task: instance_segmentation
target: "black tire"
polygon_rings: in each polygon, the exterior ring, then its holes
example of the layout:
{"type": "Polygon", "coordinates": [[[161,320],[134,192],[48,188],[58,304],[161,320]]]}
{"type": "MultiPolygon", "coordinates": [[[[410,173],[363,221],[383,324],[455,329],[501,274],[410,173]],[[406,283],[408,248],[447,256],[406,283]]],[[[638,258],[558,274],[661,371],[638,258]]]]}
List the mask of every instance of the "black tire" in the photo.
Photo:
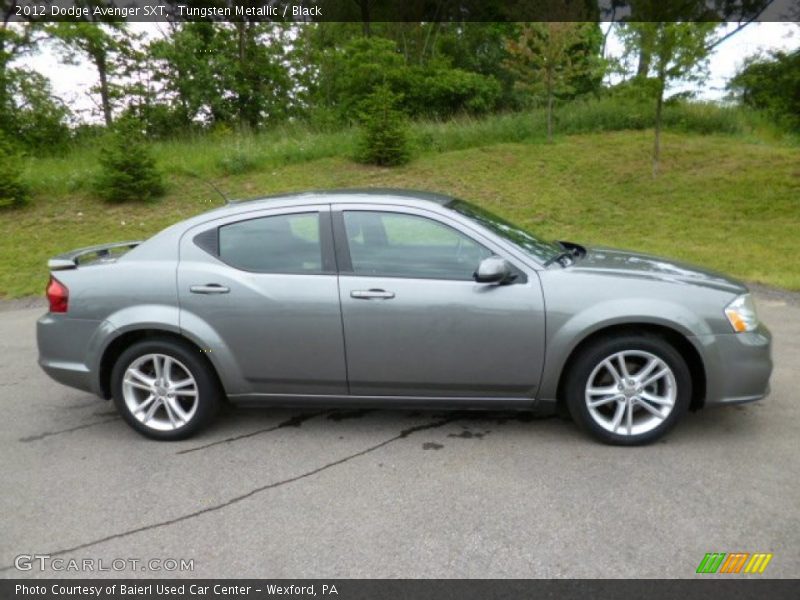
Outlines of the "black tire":
{"type": "Polygon", "coordinates": [[[114,402],[123,419],[134,429],[148,438],[165,441],[186,439],[210,423],[218,411],[223,394],[210,364],[197,350],[189,344],[170,338],[152,338],[135,343],[123,352],[114,365],[111,376],[111,383],[114,402]],[[185,369],[194,379],[196,386],[196,407],[191,418],[174,429],[160,430],[146,425],[135,416],[126,401],[123,391],[123,380],[126,370],[139,359],[150,354],[164,355],[178,361],[179,367],[185,369]]]}
{"type": "MultiPolygon", "coordinates": [[[[631,446],[648,444],[660,438],[670,430],[686,412],[690,404],[692,393],[692,378],[686,362],[678,351],[662,337],[651,334],[625,334],[617,337],[607,337],[596,340],[582,349],[569,366],[564,390],[566,403],[572,417],[579,427],[601,442],[616,445],[631,446]],[[588,381],[594,370],[607,358],[619,352],[638,352],[653,354],[665,363],[671,370],[674,377],[675,398],[671,411],[659,424],[649,431],[631,435],[614,433],[600,425],[592,415],[586,401],[588,381]]],[[[612,411],[617,408],[613,402],[607,410],[612,411]]],[[[650,418],[646,412],[636,413],[650,418]]],[[[636,409],[644,411],[640,406],[636,409]]]]}

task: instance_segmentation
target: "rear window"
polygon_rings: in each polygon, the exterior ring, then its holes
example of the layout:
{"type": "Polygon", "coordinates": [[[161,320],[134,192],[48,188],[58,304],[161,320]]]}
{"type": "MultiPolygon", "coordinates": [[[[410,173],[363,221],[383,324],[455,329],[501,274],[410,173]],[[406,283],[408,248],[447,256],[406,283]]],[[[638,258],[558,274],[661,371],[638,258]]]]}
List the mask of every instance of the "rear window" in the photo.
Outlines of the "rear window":
{"type": "Polygon", "coordinates": [[[252,219],[224,225],[219,228],[219,257],[228,264],[236,268],[249,271],[268,273],[322,273],[322,254],[319,225],[319,212],[297,214],[281,215],[252,219]]]}

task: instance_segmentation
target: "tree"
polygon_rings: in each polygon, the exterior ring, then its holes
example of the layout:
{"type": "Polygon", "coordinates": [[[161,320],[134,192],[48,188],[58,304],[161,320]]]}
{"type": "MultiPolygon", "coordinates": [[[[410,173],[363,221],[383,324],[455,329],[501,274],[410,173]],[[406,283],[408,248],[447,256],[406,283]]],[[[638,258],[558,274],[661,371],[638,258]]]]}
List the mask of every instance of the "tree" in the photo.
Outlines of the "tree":
{"type": "Polygon", "coordinates": [[[361,134],[358,145],[356,157],[360,162],[382,166],[394,166],[407,163],[410,159],[410,150],[404,116],[396,107],[400,99],[397,95],[392,93],[389,87],[385,85],[381,85],[364,101],[362,110],[360,114],[361,134]]]}
{"type": "MultiPolygon", "coordinates": [[[[100,107],[106,127],[110,127],[113,122],[113,100],[119,89],[113,85],[112,80],[119,70],[121,58],[132,51],[130,33],[124,24],[117,22],[79,21],[55,23],[49,25],[47,31],[65,52],[62,60],[68,64],[75,64],[78,55],[82,55],[91,61],[97,72],[99,81],[97,88],[100,98],[100,107]]],[[[88,1],[89,7],[105,3],[88,1]]]]}
{"type": "Polygon", "coordinates": [[[12,66],[13,61],[33,51],[38,41],[35,35],[34,26],[29,23],[12,25],[10,21],[16,5],[16,0],[7,5],[2,13],[4,21],[0,25],[0,132],[12,137],[16,135],[15,126],[17,108],[15,101],[14,87],[19,81],[21,70],[12,66]]]}
{"type": "Polygon", "coordinates": [[[151,42],[149,49],[157,70],[154,80],[163,86],[164,101],[171,106],[183,125],[198,121],[232,124],[252,128],[279,121],[292,113],[294,88],[290,75],[292,44],[288,43],[289,27],[284,24],[264,24],[253,21],[214,24],[206,22],[176,24],[167,38],[151,42]]]}
{"type": "MultiPolygon", "coordinates": [[[[632,23],[645,22],[704,22],[708,23],[713,22],[732,24],[733,28],[709,43],[706,47],[707,52],[741,31],[759,18],[775,0],[699,0],[684,2],[665,2],[661,0],[612,0],[610,7],[612,18],[615,9],[625,8],[629,13],[624,20],[632,23]]],[[[635,73],[638,78],[646,78],[650,72],[652,56],[652,40],[648,39],[652,34],[652,30],[645,28],[638,28],[630,34],[639,38],[636,44],[635,58],[636,66],[635,73]]]]}
{"type": "Polygon", "coordinates": [[[792,52],[776,51],[765,56],[757,55],[748,59],[744,65],[728,84],[728,88],[743,104],[767,113],[778,122],[795,131],[800,131],[800,49],[792,52]]]}
{"type": "Polygon", "coordinates": [[[592,30],[596,28],[596,24],[564,22],[528,23],[522,26],[518,38],[507,40],[508,58],[504,64],[517,78],[517,86],[539,96],[543,96],[547,107],[547,139],[552,142],[553,126],[553,106],[556,98],[573,92],[575,83],[579,78],[598,68],[599,63],[598,56],[581,47],[592,30]]]}
{"type": "Polygon", "coordinates": [[[155,162],[142,135],[137,122],[131,119],[121,119],[108,134],[99,160],[101,169],[94,183],[94,191],[100,198],[110,202],[147,201],[158,198],[164,194],[165,188],[162,175],[156,168],[155,162]]]}
{"type": "Polygon", "coordinates": [[[427,60],[420,64],[409,64],[395,41],[374,35],[369,38],[355,37],[337,46],[328,47],[317,54],[319,59],[314,73],[306,76],[309,83],[309,102],[316,112],[321,108],[341,124],[356,120],[360,106],[380,86],[386,85],[398,98],[398,107],[410,117],[448,118],[457,113],[465,112],[473,114],[487,112],[495,107],[501,93],[500,83],[493,77],[453,67],[445,56],[427,60]]]}
{"type": "Polygon", "coordinates": [[[9,134],[14,136],[25,149],[41,154],[53,153],[64,148],[70,139],[71,133],[67,123],[71,113],[65,104],[58,98],[53,96],[49,80],[38,72],[24,69],[12,69],[9,73],[9,87],[12,97],[12,121],[9,134]]]}
{"type": "Polygon", "coordinates": [[[0,133],[13,140],[26,150],[51,152],[63,146],[69,138],[70,133],[66,123],[70,114],[65,104],[53,95],[49,80],[29,68],[14,65],[16,61],[35,52],[42,38],[40,25],[33,23],[10,23],[16,3],[12,1],[2,12],[3,18],[0,28],[0,133]]]}
{"type": "Polygon", "coordinates": [[[515,89],[516,77],[503,66],[508,57],[506,39],[518,37],[518,24],[500,22],[437,23],[441,29],[432,50],[438,55],[446,57],[455,68],[493,78],[500,84],[500,93],[497,103],[499,109],[519,109],[521,105],[519,91],[515,89]]]}
{"type": "Polygon", "coordinates": [[[707,75],[707,60],[712,44],[710,39],[717,26],[717,23],[645,22],[620,24],[620,35],[624,45],[626,55],[639,57],[636,79],[642,83],[642,89],[653,99],[655,106],[655,130],[652,163],[653,177],[658,173],[660,157],[662,118],[665,91],[669,83],[679,80],[688,81],[700,81],[707,75]],[[642,56],[648,56],[646,68],[640,69],[642,56]]]}

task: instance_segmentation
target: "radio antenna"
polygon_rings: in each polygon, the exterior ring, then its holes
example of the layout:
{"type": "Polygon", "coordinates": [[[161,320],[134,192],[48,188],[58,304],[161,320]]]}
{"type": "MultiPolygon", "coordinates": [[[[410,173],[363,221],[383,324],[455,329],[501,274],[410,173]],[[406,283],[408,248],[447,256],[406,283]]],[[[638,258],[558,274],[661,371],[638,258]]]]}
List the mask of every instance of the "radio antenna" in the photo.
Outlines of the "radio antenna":
{"type": "Polygon", "coordinates": [[[185,175],[186,174],[204,183],[214,190],[225,202],[226,205],[231,203],[229,198],[211,181],[205,179],[193,172],[189,171],[185,171],[185,175]]]}

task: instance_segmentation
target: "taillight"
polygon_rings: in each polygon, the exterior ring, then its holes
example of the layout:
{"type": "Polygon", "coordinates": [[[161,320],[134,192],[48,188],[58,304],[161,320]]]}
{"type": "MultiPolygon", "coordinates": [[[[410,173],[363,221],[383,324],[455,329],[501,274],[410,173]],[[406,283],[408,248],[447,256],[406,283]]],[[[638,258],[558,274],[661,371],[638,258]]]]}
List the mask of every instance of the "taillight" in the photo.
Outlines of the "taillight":
{"type": "Polygon", "coordinates": [[[59,281],[51,276],[50,280],[46,289],[46,293],[50,307],[50,312],[57,313],[66,313],[68,309],[69,292],[67,287],[59,281]]]}

